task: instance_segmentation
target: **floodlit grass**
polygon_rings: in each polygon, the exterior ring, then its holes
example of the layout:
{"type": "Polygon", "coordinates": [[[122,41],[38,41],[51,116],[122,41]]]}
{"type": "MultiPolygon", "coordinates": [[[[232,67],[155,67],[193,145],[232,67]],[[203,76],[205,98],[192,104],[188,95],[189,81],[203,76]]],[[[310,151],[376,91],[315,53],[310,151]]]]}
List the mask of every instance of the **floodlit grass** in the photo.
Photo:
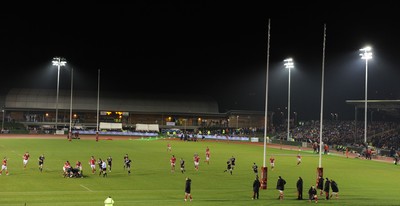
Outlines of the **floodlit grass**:
{"type": "MultiPolygon", "coordinates": [[[[296,181],[300,175],[304,182],[304,198],[308,197],[308,189],[315,181],[319,157],[309,151],[301,151],[303,162],[297,166],[296,151],[267,148],[268,183],[268,190],[260,190],[260,200],[251,200],[254,175],[251,167],[254,161],[260,168],[263,164],[263,147],[259,145],[248,145],[214,141],[184,142],[177,140],[102,140],[98,142],[83,139],[70,142],[63,139],[0,139],[0,157],[7,156],[10,175],[0,175],[0,205],[53,206],[93,206],[102,205],[107,196],[111,195],[115,201],[115,206],[164,205],[162,206],[193,205],[220,206],[225,205],[309,205],[308,200],[296,201],[296,181]],[[107,158],[110,154],[113,158],[113,168],[106,178],[91,174],[88,162],[91,154],[98,158],[107,158]],[[62,178],[62,165],[68,159],[74,167],[76,160],[83,162],[84,178],[62,178]],[[275,188],[278,176],[282,176],[287,181],[284,201],[277,200],[278,192],[275,188]],[[192,178],[192,188],[193,202],[184,202],[185,177],[192,178]],[[232,155],[236,157],[237,163],[232,175],[223,172],[226,167],[226,162],[232,155]],[[129,177],[123,167],[123,156],[127,153],[132,160],[132,173],[129,177]],[[192,159],[195,152],[201,156],[200,170],[195,172],[192,159]],[[27,151],[32,154],[26,170],[22,167],[22,154],[27,151]],[[176,157],[178,162],[175,173],[171,173],[169,159],[173,153],[176,157]],[[182,156],[186,160],[187,172],[182,175],[179,170],[179,160],[182,156]],[[42,152],[45,156],[44,172],[40,173],[37,159],[42,152]],[[276,167],[272,172],[268,164],[268,160],[271,155],[275,155],[276,167]],[[211,150],[211,160],[209,165],[204,163],[206,146],[211,150]],[[167,152],[167,142],[172,143],[172,152],[167,152]]],[[[400,205],[400,196],[398,192],[400,168],[394,164],[343,157],[336,155],[323,155],[322,162],[325,177],[335,179],[339,186],[339,199],[325,200],[321,195],[318,205],[400,205]]]]}

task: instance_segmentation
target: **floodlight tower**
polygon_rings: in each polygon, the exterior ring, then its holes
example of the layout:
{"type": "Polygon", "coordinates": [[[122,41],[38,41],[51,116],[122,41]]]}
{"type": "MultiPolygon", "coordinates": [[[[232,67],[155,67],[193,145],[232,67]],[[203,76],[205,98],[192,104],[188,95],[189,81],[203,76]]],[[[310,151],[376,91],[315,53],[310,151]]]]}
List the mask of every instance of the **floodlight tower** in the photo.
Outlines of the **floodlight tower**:
{"type": "Polygon", "coordinates": [[[285,62],[284,65],[286,69],[287,67],[289,76],[288,79],[288,109],[287,113],[288,117],[287,122],[287,141],[291,140],[290,139],[290,88],[291,78],[291,74],[290,70],[295,67],[294,66],[293,60],[292,58],[288,58],[283,61],[285,62]]]}
{"type": "Polygon", "coordinates": [[[57,66],[58,70],[57,79],[57,89],[56,106],[56,115],[55,124],[55,128],[57,131],[58,117],[58,111],[59,93],[59,84],[60,70],[61,66],[65,66],[66,64],[67,63],[65,59],[61,57],[54,57],[52,62],[53,64],[53,66],[57,66]]]}
{"type": "Polygon", "coordinates": [[[367,96],[368,70],[368,60],[371,59],[372,59],[372,51],[371,53],[372,48],[368,46],[361,49],[360,48],[361,54],[360,52],[361,59],[365,59],[365,101],[364,105],[365,109],[364,114],[364,143],[367,143],[367,100],[368,100],[367,96]]]}

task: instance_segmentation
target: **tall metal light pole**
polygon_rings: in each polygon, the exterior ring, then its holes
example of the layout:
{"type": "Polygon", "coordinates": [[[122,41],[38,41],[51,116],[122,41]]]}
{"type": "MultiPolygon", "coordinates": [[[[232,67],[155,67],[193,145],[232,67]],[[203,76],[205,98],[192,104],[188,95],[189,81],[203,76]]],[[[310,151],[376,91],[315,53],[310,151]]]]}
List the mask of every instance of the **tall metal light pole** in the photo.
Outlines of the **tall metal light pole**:
{"type": "Polygon", "coordinates": [[[56,106],[56,115],[55,124],[55,128],[57,131],[58,117],[58,110],[59,94],[59,85],[60,69],[61,66],[65,66],[67,62],[66,61],[64,58],[58,57],[54,57],[52,62],[55,67],[56,65],[58,69],[57,80],[57,89],[56,106]]]}
{"type": "Polygon", "coordinates": [[[367,92],[368,70],[368,59],[372,59],[372,51],[371,53],[372,48],[368,46],[359,50],[363,53],[360,54],[361,58],[361,59],[365,59],[365,80],[365,103],[364,108],[365,106],[364,117],[364,124],[365,122],[364,129],[364,143],[367,143],[367,100],[368,100],[367,96],[367,92]]]}
{"type": "Polygon", "coordinates": [[[72,137],[72,111],[73,95],[73,67],[71,70],[71,92],[70,96],[71,94],[70,99],[70,115],[69,130],[68,135],[70,140],[72,137]]]}
{"type": "Polygon", "coordinates": [[[97,142],[99,138],[99,103],[100,87],[100,69],[98,69],[98,83],[97,87],[98,85],[97,98],[97,112],[96,110],[97,115],[96,126],[96,138],[95,136],[96,142],[97,142]]]}
{"type": "Polygon", "coordinates": [[[294,65],[293,60],[292,58],[288,58],[283,61],[285,62],[284,65],[286,69],[287,67],[289,76],[288,79],[288,114],[287,112],[288,117],[287,122],[288,120],[287,127],[287,141],[291,140],[290,139],[290,88],[291,76],[291,72],[290,72],[293,67],[294,69],[294,65]]]}
{"type": "Polygon", "coordinates": [[[2,120],[1,133],[5,132],[4,131],[4,127],[5,115],[5,110],[3,106],[2,111],[3,115],[2,116],[2,120]]]}

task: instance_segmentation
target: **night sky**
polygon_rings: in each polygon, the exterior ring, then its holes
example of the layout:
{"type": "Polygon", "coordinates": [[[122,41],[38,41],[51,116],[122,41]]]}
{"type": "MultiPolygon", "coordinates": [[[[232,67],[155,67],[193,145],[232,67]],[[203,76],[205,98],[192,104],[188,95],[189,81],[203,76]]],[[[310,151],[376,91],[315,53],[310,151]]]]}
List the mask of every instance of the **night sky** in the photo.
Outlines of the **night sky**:
{"type": "Polygon", "coordinates": [[[373,59],[368,62],[368,99],[400,99],[399,63],[400,33],[398,17],[393,4],[376,3],[368,7],[354,3],[295,4],[283,3],[270,5],[261,1],[246,1],[234,3],[224,3],[213,1],[166,1],[162,3],[151,1],[136,1],[131,4],[83,4],[49,5],[52,9],[37,6],[36,10],[29,6],[2,8],[0,15],[1,46],[0,63],[2,78],[0,85],[2,93],[13,88],[57,89],[57,68],[51,64],[52,58],[58,56],[66,58],[67,66],[62,68],[60,78],[60,89],[70,89],[71,68],[74,72],[74,88],[82,90],[97,90],[97,79],[99,69],[101,78],[101,91],[121,91],[129,94],[140,93],[167,93],[190,94],[206,95],[215,99],[220,107],[220,112],[231,110],[248,110],[265,111],[267,65],[269,69],[268,90],[268,111],[285,111],[288,101],[288,72],[283,65],[283,60],[289,57],[293,58],[295,67],[291,72],[291,112],[298,112],[298,119],[320,119],[322,67],[324,59],[324,117],[337,112],[341,119],[354,119],[354,107],[346,104],[344,100],[363,100],[365,88],[365,61],[360,58],[359,49],[368,45],[372,47],[373,59]],[[267,63],[268,20],[271,24],[270,33],[269,65],[267,63]],[[325,59],[323,53],[324,24],[326,28],[325,59]]]}

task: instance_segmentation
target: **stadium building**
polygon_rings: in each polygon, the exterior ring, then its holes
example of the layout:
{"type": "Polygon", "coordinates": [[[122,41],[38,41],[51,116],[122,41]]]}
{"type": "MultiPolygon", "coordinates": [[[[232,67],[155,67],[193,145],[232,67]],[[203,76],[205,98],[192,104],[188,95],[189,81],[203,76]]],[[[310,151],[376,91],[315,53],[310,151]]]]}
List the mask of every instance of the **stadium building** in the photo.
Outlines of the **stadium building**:
{"type": "Polygon", "coordinates": [[[219,112],[217,102],[208,96],[194,95],[160,94],[140,94],[88,91],[81,91],[59,90],[57,105],[57,91],[49,89],[29,89],[13,88],[6,95],[0,98],[0,103],[2,103],[2,131],[12,130],[13,124],[23,125],[30,133],[48,132],[55,129],[67,131],[70,127],[74,130],[97,130],[111,129],[122,130],[135,130],[137,124],[155,124],[161,129],[170,129],[175,128],[183,130],[195,130],[201,127],[232,128],[264,128],[264,111],[246,111],[234,110],[222,113],[219,112]],[[110,128],[103,128],[108,122],[118,126],[110,128]]]}

